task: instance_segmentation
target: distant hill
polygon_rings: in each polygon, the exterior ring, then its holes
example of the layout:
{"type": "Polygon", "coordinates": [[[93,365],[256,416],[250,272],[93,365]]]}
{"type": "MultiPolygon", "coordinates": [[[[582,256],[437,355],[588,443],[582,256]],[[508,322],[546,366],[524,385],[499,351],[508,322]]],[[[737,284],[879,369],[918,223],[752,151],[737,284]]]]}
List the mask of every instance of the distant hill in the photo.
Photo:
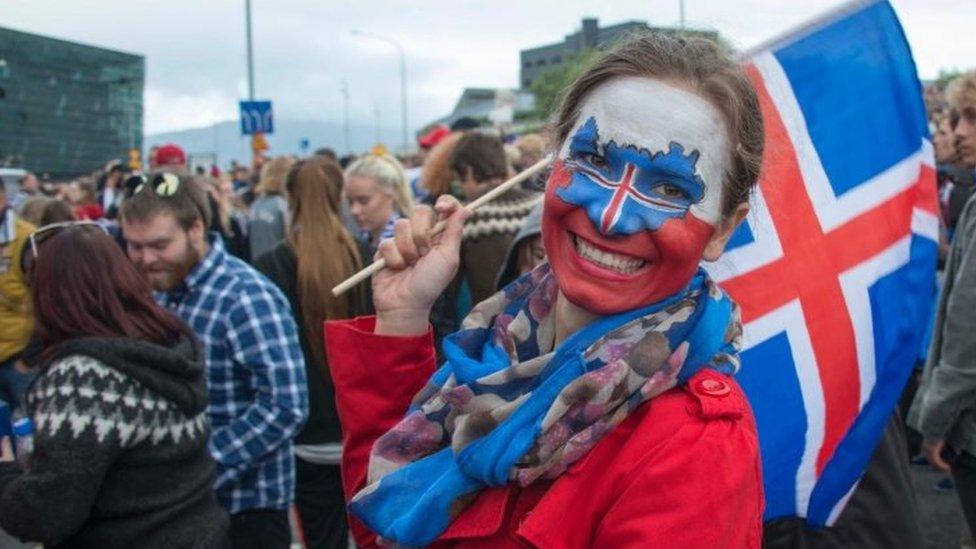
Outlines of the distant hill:
{"type": "MultiPolygon", "coordinates": [[[[147,151],[150,146],[171,142],[182,146],[188,155],[198,155],[216,154],[217,162],[222,169],[228,167],[233,159],[246,164],[251,159],[250,146],[250,137],[241,135],[238,121],[226,121],[212,126],[146,135],[144,141],[147,151]]],[[[266,137],[271,149],[269,154],[311,154],[316,148],[329,147],[336,151],[340,156],[347,153],[342,124],[320,121],[275,120],[275,134],[266,137]],[[309,139],[309,151],[301,151],[300,144],[303,139],[309,139]]],[[[357,153],[368,151],[377,143],[375,126],[350,125],[349,138],[350,150],[357,153]]],[[[399,126],[380,128],[380,136],[386,146],[392,150],[399,150],[402,139],[399,126]]]]}

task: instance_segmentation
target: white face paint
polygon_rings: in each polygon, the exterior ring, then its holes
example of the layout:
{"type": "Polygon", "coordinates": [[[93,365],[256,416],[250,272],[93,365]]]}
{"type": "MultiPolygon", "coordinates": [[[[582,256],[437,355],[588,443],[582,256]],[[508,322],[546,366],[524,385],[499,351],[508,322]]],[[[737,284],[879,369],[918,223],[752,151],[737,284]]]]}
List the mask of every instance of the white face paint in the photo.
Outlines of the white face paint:
{"type": "Polygon", "coordinates": [[[704,184],[704,193],[701,199],[692,203],[688,209],[694,216],[714,226],[721,219],[722,187],[728,161],[728,141],[726,128],[722,116],[712,104],[695,93],[662,81],[644,77],[629,76],[615,79],[601,85],[588,95],[581,105],[577,123],[569,133],[560,150],[560,159],[570,161],[572,137],[591,119],[595,120],[599,136],[598,143],[602,149],[612,141],[619,147],[634,147],[645,150],[652,155],[657,153],[668,154],[673,142],[680,145],[685,156],[697,151],[698,156],[694,171],[704,184]]]}

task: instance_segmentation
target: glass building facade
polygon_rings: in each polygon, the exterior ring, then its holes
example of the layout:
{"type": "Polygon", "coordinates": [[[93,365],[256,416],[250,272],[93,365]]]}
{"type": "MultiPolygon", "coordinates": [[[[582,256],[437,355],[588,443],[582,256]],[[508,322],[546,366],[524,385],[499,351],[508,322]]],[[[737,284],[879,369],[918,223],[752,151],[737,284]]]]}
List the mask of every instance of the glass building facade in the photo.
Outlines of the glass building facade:
{"type": "Polygon", "coordinates": [[[145,62],[142,56],[115,51],[8,29],[0,28],[0,165],[23,167],[39,174],[47,173],[54,178],[65,178],[92,172],[112,159],[126,159],[130,149],[142,150],[143,97],[145,62]]]}

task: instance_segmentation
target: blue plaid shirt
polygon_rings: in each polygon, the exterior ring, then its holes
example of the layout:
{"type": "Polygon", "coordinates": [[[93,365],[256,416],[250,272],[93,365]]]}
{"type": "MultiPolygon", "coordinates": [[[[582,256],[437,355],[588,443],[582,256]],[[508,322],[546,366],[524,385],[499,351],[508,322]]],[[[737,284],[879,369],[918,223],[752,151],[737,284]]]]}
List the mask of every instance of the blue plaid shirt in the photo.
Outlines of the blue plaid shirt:
{"type": "Polygon", "coordinates": [[[219,501],[232,514],[251,509],[287,509],[293,499],[295,478],[292,440],[308,415],[307,390],[304,362],[296,327],[288,302],[278,288],[247,264],[226,253],[220,236],[211,234],[211,250],[176,289],[156,295],[157,300],[187,322],[201,340],[206,352],[209,396],[208,413],[213,430],[209,448],[218,465],[215,489],[219,501]]]}

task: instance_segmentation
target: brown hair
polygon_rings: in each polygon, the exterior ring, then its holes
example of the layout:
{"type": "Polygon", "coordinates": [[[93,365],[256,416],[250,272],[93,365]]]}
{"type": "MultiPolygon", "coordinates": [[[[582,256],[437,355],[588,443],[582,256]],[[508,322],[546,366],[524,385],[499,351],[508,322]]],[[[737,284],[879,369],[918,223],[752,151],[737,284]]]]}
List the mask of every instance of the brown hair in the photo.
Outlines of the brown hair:
{"type": "Polygon", "coordinates": [[[451,192],[451,185],[455,178],[454,174],[450,166],[450,162],[454,149],[464,134],[463,132],[454,132],[441,139],[429,152],[423,164],[421,175],[421,186],[429,192],[431,197],[435,199],[440,196],[451,192]]]}
{"type": "Polygon", "coordinates": [[[740,65],[718,44],[705,38],[672,35],[656,32],[640,32],[605,54],[584,71],[570,87],[557,113],[555,127],[559,142],[563,142],[575,124],[582,102],[589,93],[601,85],[616,77],[631,76],[674,80],[686,85],[709,101],[723,115],[729,136],[729,169],[724,182],[723,215],[730,215],[738,205],[748,201],[750,191],[759,177],[764,143],[763,121],[755,90],[740,65]]]}
{"type": "Polygon", "coordinates": [[[50,199],[41,212],[39,221],[36,226],[40,227],[59,222],[71,221],[76,219],[74,211],[70,205],[64,201],[59,199],[50,199]]]}
{"type": "Polygon", "coordinates": [[[78,187],[80,192],[80,203],[83,204],[97,203],[97,187],[94,181],[87,180],[83,180],[78,183],[78,187]]]}
{"type": "Polygon", "coordinates": [[[285,181],[288,174],[295,161],[292,157],[286,156],[279,156],[270,160],[262,166],[260,174],[259,182],[255,190],[256,193],[261,195],[272,194],[283,194],[285,187],[285,181]]]}
{"type": "Polygon", "coordinates": [[[453,149],[450,159],[450,167],[461,178],[470,170],[475,181],[480,183],[494,179],[503,179],[508,175],[507,159],[502,142],[498,137],[479,132],[469,132],[464,135],[453,149]]]}
{"type": "Polygon", "coordinates": [[[357,244],[344,225],[340,216],[343,173],[337,164],[322,155],[296,162],[287,175],[286,186],[292,221],[288,241],[298,257],[297,282],[299,307],[313,354],[327,377],[322,323],[326,320],[348,318],[357,311],[355,305],[366,303],[362,284],[338,298],[331,293],[331,288],[361,269],[362,263],[357,244]]]}
{"type": "Polygon", "coordinates": [[[40,221],[44,213],[45,208],[56,199],[48,197],[43,196],[33,196],[24,201],[20,209],[20,218],[28,222],[37,227],[43,226],[40,221]]]}
{"type": "Polygon", "coordinates": [[[121,204],[119,218],[128,221],[147,221],[164,212],[172,213],[182,230],[189,230],[197,220],[201,221],[205,231],[210,227],[211,213],[206,191],[191,179],[170,174],[157,173],[149,176],[146,184],[121,204]],[[164,176],[178,178],[179,184],[170,196],[159,194],[155,188],[161,184],[164,176]]]}
{"type": "Polygon", "coordinates": [[[43,239],[38,245],[38,254],[30,269],[30,289],[37,332],[47,352],[63,341],[84,337],[128,338],[152,342],[170,347],[182,338],[193,339],[190,328],[156,303],[148,282],[135,268],[112,238],[99,229],[89,226],[64,227],[43,239]]]}

